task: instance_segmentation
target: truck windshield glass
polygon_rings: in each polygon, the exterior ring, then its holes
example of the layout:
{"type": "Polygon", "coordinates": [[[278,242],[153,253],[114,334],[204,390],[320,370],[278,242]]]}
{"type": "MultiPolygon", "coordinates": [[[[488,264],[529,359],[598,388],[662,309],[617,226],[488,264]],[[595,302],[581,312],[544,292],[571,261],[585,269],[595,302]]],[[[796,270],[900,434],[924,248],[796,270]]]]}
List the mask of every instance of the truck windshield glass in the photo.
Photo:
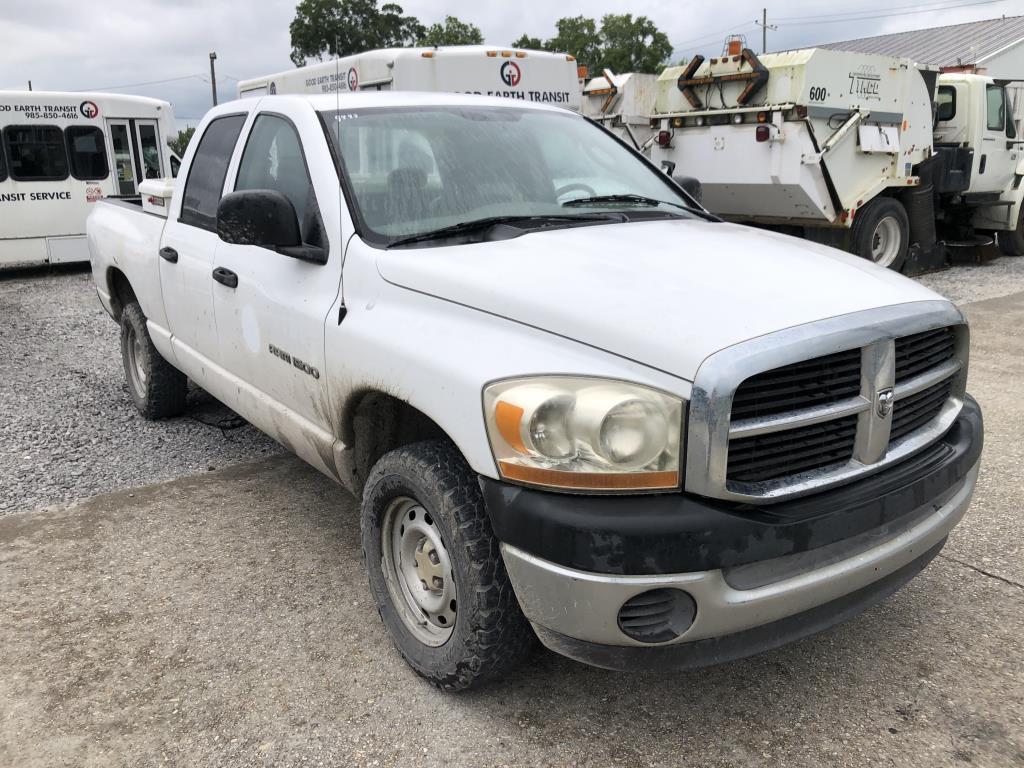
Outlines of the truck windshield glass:
{"type": "Polygon", "coordinates": [[[643,216],[689,216],[684,209],[694,205],[655,170],[645,164],[606,133],[574,115],[539,110],[455,106],[439,107],[382,108],[324,113],[329,133],[336,145],[368,240],[383,244],[458,224],[501,217],[591,216],[596,212],[644,212],[643,216]]]}

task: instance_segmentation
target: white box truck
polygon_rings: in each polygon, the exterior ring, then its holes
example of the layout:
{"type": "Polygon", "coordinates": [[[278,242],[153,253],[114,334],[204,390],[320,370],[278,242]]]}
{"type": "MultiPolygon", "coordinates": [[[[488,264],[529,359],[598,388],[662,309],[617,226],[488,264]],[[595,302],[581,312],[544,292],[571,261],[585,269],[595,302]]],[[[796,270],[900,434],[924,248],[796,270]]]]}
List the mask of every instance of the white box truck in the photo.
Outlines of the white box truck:
{"type": "Polygon", "coordinates": [[[582,114],[597,122],[640,151],[645,152],[649,149],[655,134],[650,117],[653,111],[658,87],[658,76],[653,74],[635,73],[616,74],[606,68],[601,75],[587,81],[582,92],[582,114]]]}
{"type": "Polygon", "coordinates": [[[101,93],[20,91],[0,91],[0,265],[88,261],[89,255],[85,239],[85,221],[94,203],[104,197],[137,197],[139,181],[175,175],[179,162],[166,143],[175,128],[172,106],[167,102],[143,97],[101,93]]]}
{"type": "Polygon", "coordinates": [[[316,94],[378,90],[452,92],[504,97],[580,110],[581,90],[575,57],[568,54],[480,45],[385,49],[375,50],[239,82],[239,97],[281,94],[316,94]]]}
{"type": "Polygon", "coordinates": [[[821,49],[809,49],[757,56],[745,48],[742,53],[708,60],[696,56],[687,66],[670,68],[661,74],[653,124],[659,130],[651,158],[673,172],[678,168],[700,180],[707,208],[729,220],[780,228],[840,247],[894,269],[916,273],[945,263],[948,246],[984,244],[997,235],[1004,254],[1024,254],[1024,234],[1021,227],[1022,155],[1004,84],[978,74],[942,74],[906,59],[821,49]]]}

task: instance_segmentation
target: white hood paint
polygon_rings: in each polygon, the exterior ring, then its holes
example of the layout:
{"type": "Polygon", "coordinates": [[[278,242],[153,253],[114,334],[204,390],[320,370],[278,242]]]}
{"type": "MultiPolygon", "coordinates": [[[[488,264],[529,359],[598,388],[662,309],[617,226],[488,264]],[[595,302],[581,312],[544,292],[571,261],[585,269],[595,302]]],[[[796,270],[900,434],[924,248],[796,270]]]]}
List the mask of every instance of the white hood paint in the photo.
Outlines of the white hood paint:
{"type": "Polygon", "coordinates": [[[531,233],[511,240],[464,245],[392,250],[378,255],[378,270],[389,282],[558,334],[689,380],[707,355],[736,343],[788,327],[871,308],[941,298],[915,282],[852,255],[795,238],[731,224],[690,219],[603,225],[531,233]]]}

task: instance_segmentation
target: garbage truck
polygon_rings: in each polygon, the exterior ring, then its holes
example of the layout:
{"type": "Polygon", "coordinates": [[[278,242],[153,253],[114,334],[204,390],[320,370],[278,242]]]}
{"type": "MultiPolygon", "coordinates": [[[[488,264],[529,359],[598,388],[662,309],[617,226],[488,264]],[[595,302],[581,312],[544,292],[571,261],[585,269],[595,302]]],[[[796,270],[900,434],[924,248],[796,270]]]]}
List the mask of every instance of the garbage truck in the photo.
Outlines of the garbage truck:
{"type": "Polygon", "coordinates": [[[660,76],[651,127],[657,131],[650,157],[672,175],[678,170],[700,179],[705,206],[725,219],[779,229],[845,249],[887,267],[913,274],[943,266],[952,247],[985,245],[996,239],[1005,255],[1024,255],[1024,230],[1021,208],[1024,162],[1005,82],[974,72],[944,73],[904,58],[814,48],[758,56],[746,48],[739,53],[709,59],[697,55],[685,66],[667,68],[660,76]]]}

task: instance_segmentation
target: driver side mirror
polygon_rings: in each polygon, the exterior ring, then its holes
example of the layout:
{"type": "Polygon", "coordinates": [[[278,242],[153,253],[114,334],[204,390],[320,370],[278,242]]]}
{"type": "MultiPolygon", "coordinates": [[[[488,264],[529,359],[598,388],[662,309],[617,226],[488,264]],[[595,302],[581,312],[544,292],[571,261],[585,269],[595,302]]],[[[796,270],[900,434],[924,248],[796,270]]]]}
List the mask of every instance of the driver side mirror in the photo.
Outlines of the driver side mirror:
{"type": "Polygon", "coordinates": [[[303,243],[296,211],[290,200],[280,192],[273,190],[245,190],[229,193],[222,198],[217,208],[217,233],[221,240],[231,244],[264,247],[294,258],[320,264],[327,263],[327,254],[325,249],[303,243]]]}

